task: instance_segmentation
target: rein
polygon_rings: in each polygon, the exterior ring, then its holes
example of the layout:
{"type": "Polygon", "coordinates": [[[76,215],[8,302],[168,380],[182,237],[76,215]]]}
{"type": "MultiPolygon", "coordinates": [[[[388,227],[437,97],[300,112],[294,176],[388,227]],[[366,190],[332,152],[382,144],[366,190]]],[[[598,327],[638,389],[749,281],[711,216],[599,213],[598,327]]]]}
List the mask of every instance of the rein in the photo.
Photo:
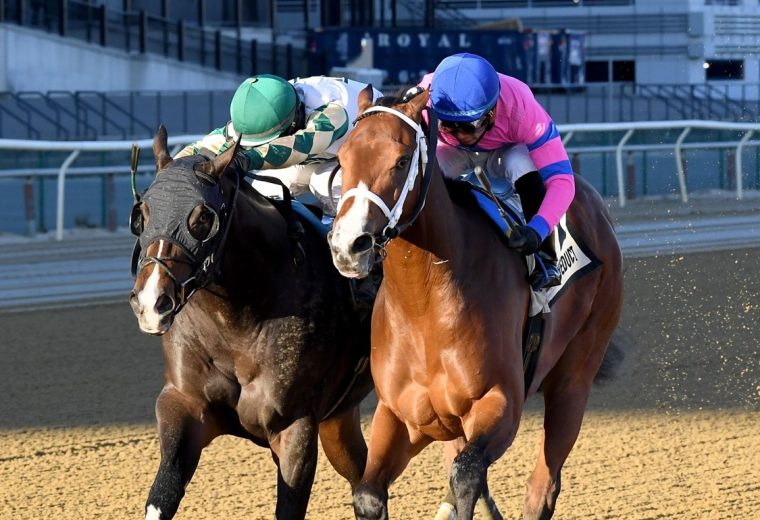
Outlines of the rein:
{"type": "MultiPolygon", "coordinates": [[[[423,210],[433,175],[433,166],[435,162],[435,152],[437,140],[437,118],[435,113],[429,106],[423,109],[428,111],[429,123],[429,131],[426,137],[421,125],[403,113],[393,108],[382,106],[375,106],[367,109],[355,120],[354,125],[373,113],[388,113],[400,118],[415,131],[416,149],[400,196],[391,210],[380,197],[366,188],[353,188],[345,192],[341,197],[338,203],[336,214],[339,212],[345,201],[352,197],[364,197],[372,202],[381,209],[388,221],[380,236],[373,237],[375,242],[374,246],[382,254],[389,241],[397,237],[415,222],[423,210]],[[417,175],[422,171],[422,183],[420,196],[415,207],[407,221],[399,225],[403,210],[404,204],[409,193],[413,190],[417,175]]],[[[331,174],[329,182],[330,190],[332,189],[332,180],[341,167],[338,163],[331,174]]]]}

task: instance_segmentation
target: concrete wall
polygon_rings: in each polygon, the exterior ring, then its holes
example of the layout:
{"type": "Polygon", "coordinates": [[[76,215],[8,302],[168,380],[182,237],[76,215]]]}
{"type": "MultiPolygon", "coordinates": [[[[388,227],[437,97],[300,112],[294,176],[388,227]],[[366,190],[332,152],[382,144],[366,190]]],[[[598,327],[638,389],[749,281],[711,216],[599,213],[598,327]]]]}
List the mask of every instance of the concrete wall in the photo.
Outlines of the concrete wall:
{"type": "Polygon", "coordinates": [[[53,35],[8,24],[0,24],[0,91],[43,91],[58,90],[75,91],[86,90],[109,91],[144,90],[234,90],[239,84],[242,78],[234,74],[217,71],[161,57],[124,52],[53,35]]]}

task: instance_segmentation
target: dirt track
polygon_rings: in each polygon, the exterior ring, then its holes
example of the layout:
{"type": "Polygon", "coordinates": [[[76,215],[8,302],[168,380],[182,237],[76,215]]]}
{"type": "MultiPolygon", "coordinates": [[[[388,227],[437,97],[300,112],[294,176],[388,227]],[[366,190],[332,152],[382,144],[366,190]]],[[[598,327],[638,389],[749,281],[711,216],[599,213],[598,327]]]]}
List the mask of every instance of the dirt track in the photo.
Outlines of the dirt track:
{"type": "MultiPolygon", "coordinates": [[[[637,344],[624,373],[614,382],[595,389],[579,441],[565,466],[557,518],[668,519],[760,518],[760,346],[760,279],[757,275],[757,251],[745,253],[700,254],[627,261],[626,302],[623,325],[629,343],[637,344]]],[[[121,305],[0,315],[0,385],[3,395],[0,412],[0,519],[142,518],[142,508],[159,459],[153,416],[153,401],[161,386],[162,368],[157,339],[140,334],[126,302],[121,305]]],[[[266,451],[234,438],[219,439],[206,450],[180,509],[177,519],[272,518],[275,482],[274,467],[266,451]]],[[[541,428],[540,399],[531,400],[513,448],[488,472],[491,490],[508,518],[518,518],[526,480],[536,457],[541,428]]],[[[391,515],[405,519],[431,518],[446,486],[439,446],[433,445],[418,456],[391,490],[391,515]]],[[[352,518],[348,487],[321,458],[308,518],[337,519],[352,518]]]]}

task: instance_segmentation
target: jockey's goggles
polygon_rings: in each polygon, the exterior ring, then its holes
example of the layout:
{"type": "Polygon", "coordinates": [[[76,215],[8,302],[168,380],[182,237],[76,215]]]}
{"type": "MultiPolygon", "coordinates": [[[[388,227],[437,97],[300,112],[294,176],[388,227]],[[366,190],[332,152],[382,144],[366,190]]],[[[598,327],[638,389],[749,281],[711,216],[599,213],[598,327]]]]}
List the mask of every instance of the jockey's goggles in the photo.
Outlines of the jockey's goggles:
{"type": "Polygon", "coordinates": [[[475,134],[490,123],[491,115],[491,111],[488,111],[480,118],[474,121],[465,122],[453,121],[447,121],[439,120],[439,130],[451,134],[458,133],[475,134]]]}

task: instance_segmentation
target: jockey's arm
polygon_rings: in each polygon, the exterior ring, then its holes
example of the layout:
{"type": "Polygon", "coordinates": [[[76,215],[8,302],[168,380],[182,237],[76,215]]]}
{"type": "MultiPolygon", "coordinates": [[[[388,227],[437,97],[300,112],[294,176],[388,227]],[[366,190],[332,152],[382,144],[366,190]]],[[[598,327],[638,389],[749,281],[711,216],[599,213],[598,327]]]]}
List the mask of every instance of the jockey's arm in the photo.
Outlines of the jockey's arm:
{"type": "Polygon", "coordinates": [[[558,131],[550,117],[535,99],[526,100],[527,109],[525,113],[528,124],[523,124],[522,128],[526,129],[523,139],[528,148],[529,154],[541,177],[546,188],[546,193],[538,211],[529,223],[544,239],[558,223],[561,218],[567,211],[574,197],[575,187],[572,167],[558,131]]]}
{"type": "Polygon", "coordinates": [[[344,107],[336,103],[329,103],[317,109],[309,116],[304,129],[298,131],[291,135],[279,137],[266,144],[248,149],[244,152],[249,160],[249,171],[279,169],[302,163],[325,152],[334,142],[344,136],[348,129],[348,114],[344,107]]]}
{"type": "Polygon", "coordinates": [[[223,152],[227,147],[223,148],[227,140],[225,133],[225,127],[221,127],[212,131],[200,140],[188,145],[178,152],[174,157],[175,159],[186,156],[196,155],[200,154],[201,149],[205,148],[216,154],[223,152]]]}

